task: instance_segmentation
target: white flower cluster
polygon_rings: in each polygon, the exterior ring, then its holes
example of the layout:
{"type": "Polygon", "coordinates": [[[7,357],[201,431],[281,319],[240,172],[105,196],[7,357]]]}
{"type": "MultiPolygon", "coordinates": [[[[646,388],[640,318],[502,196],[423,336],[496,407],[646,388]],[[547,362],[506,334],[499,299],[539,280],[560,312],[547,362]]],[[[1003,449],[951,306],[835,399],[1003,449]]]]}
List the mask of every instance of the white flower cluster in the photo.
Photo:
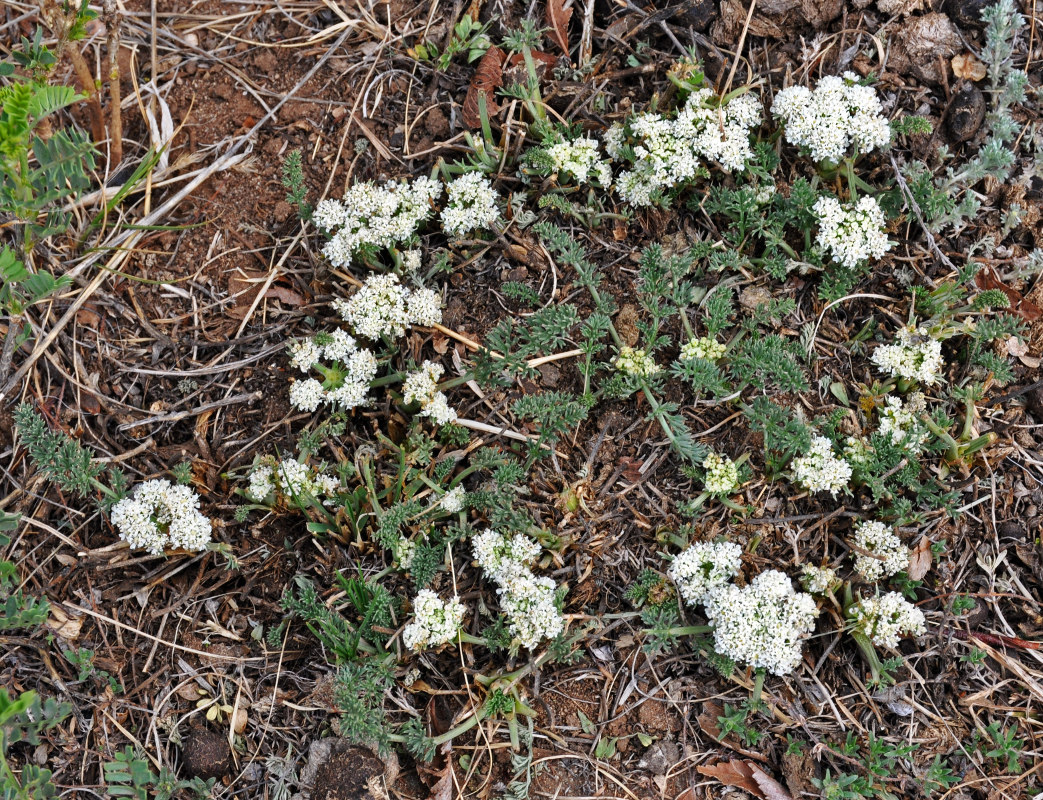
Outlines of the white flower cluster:
{"type": "Polygon", "coordinates": [[[852,475],[852,468],[848,462],[834,454],[832,442],[827,437],[818,436],[813,439],[811,447],[807,453],[795,459],[792,464],[793,473],[797,482],[812,492],[829,491],[834,498],[837,493],[848,485],[852,475]]]}
{"type": "Polygon", "coordinates": [[[529,566],[541,552],[540,544],[528,537],[518,533],[509,539],[490,529],[473,538],[473,551],[475,559],[490,578],[498,584],[501,607],[510,621],[509,632],[525,647],[533,651],[544,639],[556,637],[564,628],[564,619],[555,604],[555,582],[546,576],[534,576],[529,566]]]}
{"type": "Polygon", "coordinates": [[[334,496],[340,490],[340,482],[338,478],[291,458],[278,461],[272,456],[261,459],[251,472],[246,493],[248,497],[257,502],[273,502],[284,501],[292,504],[297,498],[334,496]]]}
{"type": "Polygon", "coordinates": [[[612,172],[610,164],[599,156],[597,139],[589,137],[583,137],[570,141],[562,141],[548,148],[547,153],[556,172],[568,172],[578,183],[587,183],[588,179],[596,181],[600,186],[607,188],[612,184],[612,172]]]}
{"type": "Polygon", "coordinates": [[[738,488],[739,480],[738,466],[731,459],[721,456],[711,450],[707,455],[702,464],[705,471],[704,484],[705,491],[714,494],[725,494],[733,492],[738,488]]]}
{"type": "Polygon", "coordinates": [[[920,635],[926,632],[926,624],[924,614],[909,602],[898,592],[891,592],[878,598],[862,599],[850,609],[856,626],[876,645],[892,648],[896,648],[901,634],[920,635]]]}
{"type": "Polygon", "coordinates": [[[801,583],[805,590],[812,594],[824,594],[829,591],[830,587],[837,583],[837,574],[834,569],[827,567],[821,567],[809,564],[805,564],[802,569],[801,583]]]}
{"type": "Polygon", "coordinates": [[[683,600],[690,605],[705,604],[707,595],[712,591],[724,585],[738,574],[741,566],[742,547],[734,543],[699,542],[686,549],[673,562],[669,570],[669,577],[674,581],[683,600]]]}
{"type": "Polygon", "coordinates": [[[637,377],[649,377],[658,372],[660,368],[655,362],[652,356],[646,354],[643,349],[637,349],[627,346],[623,346],[617,355],[612,359],[612,363],[619,372],[637,377]]]}
{"type": "Polygon", "coordinates": [[[791,581],[783,572],[768,570],[756,576],[750,584],[741,588],[733,584],[722,586],[711,592],[705,602],[706,613],[714,628],[715,650],[731,658],[748,664],[756,669],[763,668],[776,675],[789,674],[800,662],[804,638],[813,631],[818,609],[811,595],[794,591],[791,581]]]}
{"type": "Polygon", "coordinates": [[[402,265],[405,272],[414,273],[418,272],[421,266],[421,259],[422,255],[420,249],[411,249],[406,251],[402,255],[402,265]]]}
{"type": "Polygon", "coordinates": [[[462,485],[458,485],[442,496],[439,502],[441,509],[452,515],[464,509],[465,496],[466,492],[462,485]]]}
{"type": "Polygon", "coordinates": [[[436,647],[449,642],[455,637],[462,624],[465,612],[465,608],[455,596],[449,600],[442,600],[435,592],[426,589],[419,592],[413,602],[414,618],[403,630],[403,642],[406,647],[415,651],[430,647],[436,647]]]}
{"type": "Polygon", "coordinates": [[[334,308],[359,336],[375,341],[383,336],[394,338],[404,336],[407,327],[414,325],[430,326],[441,322],[440,300],[437,293],[428,289],[412,289],[402,286],[397,275],[390,273],[371,275],[364,284],[349,300],[334,300],[334,308]]]}
{"type": "Polygon", "coordinates": [[[450,235],[461,236],[474,230],[488,228],[499,218],[499,212],[497,206],[498,195],[488,178],[478,172],[468,172],[453,180],[447,187],[448,202],[441,215],[443,230],[450,235]]]}
{"type": "Polygon", "coordinates": [[[885,217],[875,198],[865,195],[855,204],[842,204],[833,196],[821,196],[813,207],[818,223],[817,245],[830,254],[832,258],[846,268],[853,269],[861,262],[882,257],[893,245],[884,232],[885,217]]]}
{"type": "Polygon", "coordinates": [[[339,329],[293,343],[290,347],[291,365],[304,373],[319,367],[324,375],[324,381],[311,378],[295,382],[290,389],[290,402],[292,407],[309,412],[313,411],[321,405],[331,405],[342,410],[349,410],[365,403],[370,383],[376,375],[378,364],[375,356],[370,350],[358,347],[356,340],[345,331],[339,329]],[[322,361],[330,361],[327,366],[322,361]]]}
{"type": "Polygon", "coordinates": [[[144,548],[156,556],[168,548],[180,548],[192,551],[203,551],[211,540],[212,526],[210,520],[199,511],[200,498],[196,492],[187,486],[172,484],[166,479],[155,479],[138,485],[131,496],[122,499],[113,505],[110,514],[111,520],[118,530],[121,538],[135,548],[144,548]]]}
{"type": "Polygon", "coordinates": [[[873,352],[871,360],[877,367],[893,376],[917,381],[926,385],[932,385],[939,381],[944,367],[941,342],[931,336],[926,328],[905,327],[899,330],[896,344],[880,346],[873,352]]]}
{"type": "Polygon", "coordinates": [[[853,541],[855,545],[868,553],[868,555],[855,553],[855,571],[867,581],[874,581],[894,575],[906,568],[909,561],[909,551],[890,527],[879,521],[862,521],[855,526],[853,541]]]}
{"type": "Polygon", "coordinates": [[[711,361],[716,361],[724,355],[727,349],[726,345],[718,342],[714,339],[707,337],[698,337],[690,340],[681,347],[680,356],[681,360],[688,360],[699,358],[711,361]]]}
{"type": "MultiPolygon", "coordinates": [[[[722,105],[709,105],[715,96],[710,89],[700,89],[691,94],[684,108],[672,119],[653,113],[640,114],[630,121],[629,128],[633,138],[634,165],[632,169],[621,173],[615,185],[623,199],[632,205],[645,206],[652,204],[655,194],[672,188],[695,178],[704,160],[716,162],[729,171],[741,171],[752,156],[749,131],[761,123],[761,102],[752,94],[743,94],[722,105]]],[[[622,157],[626,134],[622,127],[613,126],[606,135],[606,150],[615,161],[622,157]]]]}
{"type": "Polygon", "coordinates": [[[885,406],[880,412],[879,433],[890,437],[895,445],[905,444],[912,452],[919,452],[928,437],[929,431],[921,424],[920,417],[926,410],[924,393],[914,392],[907,397],[904,402],[901,398],[890,396],[885,397],[885,406]]]}
{"type": "Polygon", "coordinates": [[[439,182],[428,177],[420,177],[410,182],[405,180],[388,182],[381,187],[371,182],[355,183],[345,194],[342,200],[323,200],[318,203],[313,216],[315,224],[332,233],[332,239],[323,247],[323,253],[334,266],[347,266],[362,247],[371,246],[385,248],[407,239],[415,233],[421,223],[432,214],[434,201],[440,197],[443,188],[439,182]]]}
{"type": "Polygon", "coordinates": [[[773,114],[785,122],[785,137],[790,143],[808,150],[814,160],[840,163],[853,144],[861,154],[886,146],[890,142],[891,134],[887,119],[883,116],[881,103],[874,88],[857,85],[858,75],[846,71],[843,76],[829,76],[821,79],[813,92],[806,87],[796,86],[784,89],[776,95],[772,108],[773,114]]]}
{"type": "Polygon", "coordinates": [[[416,403],[422,406],[418,416],[426,416],[431,418],[434,423],[441,425],[448,424],[456,421],[457,417],[456,411],[449,406],[445,394],[437,389],[437,380],[444,374],[444,369],[441,365],[425,360],[420,370],[409,374],[404,382],[403,391],[404,401],[408,404],[416,403]]]}

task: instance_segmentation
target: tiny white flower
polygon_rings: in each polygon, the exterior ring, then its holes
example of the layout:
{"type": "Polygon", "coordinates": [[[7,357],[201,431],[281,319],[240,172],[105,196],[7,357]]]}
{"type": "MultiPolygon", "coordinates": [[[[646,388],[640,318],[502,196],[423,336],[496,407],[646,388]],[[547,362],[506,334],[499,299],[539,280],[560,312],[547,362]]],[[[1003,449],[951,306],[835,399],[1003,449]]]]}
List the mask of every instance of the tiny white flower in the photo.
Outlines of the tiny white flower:
{"type": "Polygon", "coordinates": [[[445,395],[437,389],[437,380],[445,371],[441,365],[425,360],[420,370],[409,374],[403,385],[403,399],[408,404],[418,403],[421,408],[417,415],[430,417],[436,424],[442,425],[457,421],[456,411],[451,408],[445,395]]]}
{"type": "Polygon", "coordinates": [[[909,551],[890,527],[879,521],[861,521],[855,527],[853,541],[855,545],[869,554],[852,553],[855,559],[855,569],[866,581],[874,581],[894,575],[906,568],[909,561],[909,551]]]}
{"type": "Polygon", "coordinates": [[[326,393],[319,381],[310,378],[305,380],[297,381],[290,386],[289,400],[292,407],[308,412],[314,411],[325,401],[326,393]]]}
{"type": "Polygon", "coordinates": [[[862,599],[850,609],[856,629],[860,631],[879,647],[897,648],[901,635],[923,635],[926,631],[926,621],[923,613],[897,592],[891,592],[878,598],[862,599]]]}
{"type": "Polygon", "coordinates": [[[465,492],[463,485],[458,485],[444,495],[440,500],[440,505],[442,509],[451,514],[454,514],[462,510],[464,506],[465,492]]]}
{"type": "Polygon", "coordinates": [[[874,88],[857,85],[858,76],[847,71],[843,76],[828,76],[821,79],[813,92],[806,87],[796,86],[781,90],[776,96],[771,110],[774,115],[785,123],[785,136],[787,141],[808,151],[814,160],[838,163],[849,153],[853,145],[861,154],[887,146],[891,139],[890,127],[882,112],[882,106],[874,88]]]}
{"type": "Polygon", "coordinates": [[[546,150],[556,172],[570,174],[578,183],[586,183],[592,180],[607,188],[611,183],[611,168],[608,163],[602,160],[598,151],[598,141],[591,137],[583,137],[572,140],[556,143],[546,150]]]}
{"type": "Polygon", "coordinates": [[[826,594],[838,581],[836,570],[828,567],[820,567],[809,564],[805,564],[802,569],[801,582],[806,591],[812,594],[826,594]]]}
{"type": "Polygon", "coordinates": [[[421,251],[418,249],[412,249],[404,252],[402,257],[403,261],[403,267],[407,272],[414,273],[420,270],[421,264],[421,251]]]}
{"type": "MultiPolygon", "coordinates": [[[[257,502],[282,502],[290,504],[298,504],[311,497],[318,498],[335,495],[340,489],[340,480],[320,470],[291,458],[279,461],[270,455],[259,460],[249,476],[249,482],[246,492],[249,497],[257,502]]],[[[325,504],[330,504],[333,500],[327,500],[325,504]]]]}
{"type": "Polygon", "coordinates": [[[904,401],[900,398],[892,396],[884,397],[885,405],[880,412],[879,433],[889,437],[895,445],[905,444],[913,453],[918,453],[929,437],[929,430],[921,423],[921,416],[926,410],[926,402],[923,393],[913,392],[904,401]]]}
{"type": "Polygon", "coordinates": [[[330,233],[332,239],[323,247],[323,253],[334,266],[346,266],[365,247],[387,248],[410,238],[433,211],[433,203],[441,195],[442,185],[426,175],[411,181],[390,181],[381,186],[368,182],[354,184],[346,193],[342,200],[323,200],[316,207],[313,217],[316,225],[330,233]]]}
{"type": "Polygon", "coordinates": [[[555,604],[556,586],[551,578],[534,576],[529,566],[541,552],[540,545],[528,537],[517,533],[510,539],[490,529],[472,539],[474,557],[482,569],[498,586],[501,606],[509,621],[508,630],[521,645],[531,650],[536,648],[543,639],[556,637],[564,628],[564,619],[555,604]]]}

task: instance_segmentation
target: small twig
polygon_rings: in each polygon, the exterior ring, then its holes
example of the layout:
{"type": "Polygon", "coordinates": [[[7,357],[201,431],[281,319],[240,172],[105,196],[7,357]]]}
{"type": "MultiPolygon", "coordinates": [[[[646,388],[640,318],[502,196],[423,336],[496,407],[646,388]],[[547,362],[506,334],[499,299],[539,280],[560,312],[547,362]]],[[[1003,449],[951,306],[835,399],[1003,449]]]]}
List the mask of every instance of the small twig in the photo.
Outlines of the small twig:
{"type": "Polygon", "coordinates": [[[121,17],[115,0],[103,0],[103,21],[106,27],[107,35],[106,45],[109,68],[108,77],[110,102],[109,135],[110,142],[109,173],[111,174],[121,162],[123,158],[120,73],[118,62],[118,55],[120,47],[120,31],[121,17]]]}

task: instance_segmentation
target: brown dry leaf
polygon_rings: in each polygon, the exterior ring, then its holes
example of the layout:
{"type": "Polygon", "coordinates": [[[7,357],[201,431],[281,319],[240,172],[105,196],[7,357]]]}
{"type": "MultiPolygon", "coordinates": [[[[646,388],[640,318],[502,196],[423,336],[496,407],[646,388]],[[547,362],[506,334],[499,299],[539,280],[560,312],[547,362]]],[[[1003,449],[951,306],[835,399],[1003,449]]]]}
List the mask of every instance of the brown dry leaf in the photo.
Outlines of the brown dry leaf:
{"type": "Polygon", "coordinates": [[[975,278],[975,284],[979,290],[998,289],[1004,292],[1010,301],[1011,305],[1010,311],[1018,315],[1027,322],[1034,322],[1043,316],[1043,310],[1034,303],[1024,298],[1021,294],[1007,286],[1001,281],[991,266],[987,266],[979,270],[975,278]]]}
{"type": "Polygon", "coordinates": [[[71,642],[79,635],[83,622],[82,618],[77,618],[71,617],[58,607],[52,605],[51,610],[51,615],[47,621],[47,627],[60,637],[71,642]]]}
{"type": "Polygon", "coordinates": [[[573,13],[573,7],[564,8],[564,0],[547,0],[546,9],[546,21],[548,25],[550,38],[563,52],[567,57],[569,54],[568,25],[573,13]]]}
{"type": "Polygon", "coordinates": [[[502,84],[504,62],[507,55],[501,48],[494,46],[488,49],[480,61],[470,85],[462,109],[462,117],[465,125],[471,128],[481,127],[481,116],[479,110],[479,97],[484,95],[489,117],[493,116],[499,108],[494,98],[494,92],[502,84]]]}
{"type": "Polygon", "coordinates": [[[757,784],[761,792],[760,796],[768,800],[793,800],[791,795],[770,775],[754,762],[748,761],[745,763],[750,770],[753,779],[757,784]]]}
{"type": "Polygon", "coordinates": [[[697,770],[700,774],[716,779],[725,785],[742,789],[759,798],[765,798],[753,777],[752,771],[745,761],[733,759],[728,761],[721,761],[709,766],[697,766],[697,770]]]}
{"type": "Polygon", "coordinates": [[[915,549],[911,551],[907,571],[908,576],[912,580],[921,580],[929,570],[931,565],[933,556],[930,545],[930,541],[924,536],[915,549]]]}
{"type": "Polygon", "coordinates": [[[1019,358],[1028,354],[1029,350],[1027,343],[1018,337],[1014,336],[1010,336],[1004,344],[1006,350],[1008,354],[1019,358]]]}
{"type": "Polygon", "coordinates": [[[954,75],[958,78],[974,81],[978,81],[984,79],[987,73],[986,66],[972,53],[966,52],[953,57],[951,63],[953,69],[954,75]]]}
{"type": "Polygon", "coordinates": [[[696,767],[699,773],[716,779],[725,785],[739,788],[763,800],[792,800],[791,795],[776,781],[754,762],[733,759],[728,761],[720,761],[713,765],[696,767]]]}

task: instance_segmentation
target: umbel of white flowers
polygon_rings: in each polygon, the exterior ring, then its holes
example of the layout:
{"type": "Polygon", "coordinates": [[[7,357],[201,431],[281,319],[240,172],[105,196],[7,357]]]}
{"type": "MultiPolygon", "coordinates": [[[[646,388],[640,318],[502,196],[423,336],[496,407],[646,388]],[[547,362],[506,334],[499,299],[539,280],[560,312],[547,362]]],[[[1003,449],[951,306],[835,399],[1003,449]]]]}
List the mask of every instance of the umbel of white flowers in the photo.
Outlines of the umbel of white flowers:
{"type": "Polygon", "coordinates": [[[165,479],[155,479],[139,484],[131,495],[117,502],[111,509],[110,517],[121,538],[134,548],[143,548],[154,554],[160,554],[167,548],[181,548],[192,551],[203,551],[211,541],[212,526],[210,520],[199,511],[200,497],[188,486],[176,485],[165,479]]]}
{"type": "Polygon", "coordinates": [[[542,551],[538,542],[522,534],[515,534],[509,538],[489,529],[475,537],[472,542],[474,558],[487,575],[498,585],[501,606],[509,621],[509,632],[523,647],[533,650],[545,639],[556,637],[564,628],[564,619],[555,604],[555,582],[547,577],[534,575],[529,567],[542,551]]]}
{"type": "Polygon", "coordinates": [[[464,619],[465,608],[456,596],[448,600],[442,600],[435,592],[426,589],[419,592],[413,602],[414,618],[403,630],[403,642],[406,647],[416,651],[431,647],[436,647],[449,642],[455,637],[464,619]]]}
{"type": "Polygon", "coordinates": [[[785,123],[785,138],[789,142],[808,151],[814,160],[838,163],[855,147],[861,154],[886,146],[891,138],[890,128],[875,89],[858,84],[859,78],[854,72],[845,72],[843,76],[828,76],[821,79],[814,91],[802,86],[789,87],[778,92],[772,106],[772,113],[785,123]]]}

